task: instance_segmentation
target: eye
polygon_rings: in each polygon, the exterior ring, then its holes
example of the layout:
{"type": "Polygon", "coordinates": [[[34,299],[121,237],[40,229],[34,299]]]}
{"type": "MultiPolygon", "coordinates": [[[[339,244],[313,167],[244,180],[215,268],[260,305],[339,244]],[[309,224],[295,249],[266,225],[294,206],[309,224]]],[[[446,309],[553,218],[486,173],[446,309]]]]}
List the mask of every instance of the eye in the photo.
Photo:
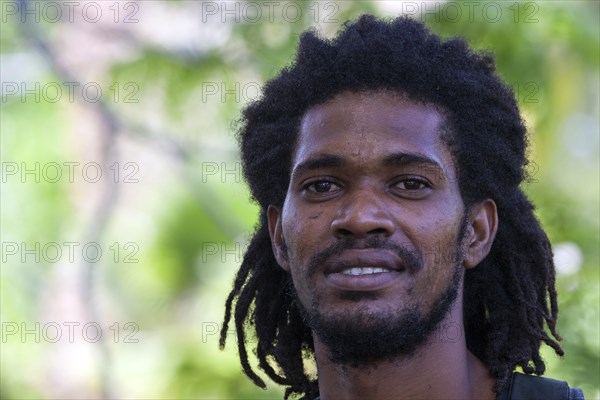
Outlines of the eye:
{"type": "Polygon", "coordinates": [[[330,181],[326,180],[319,180],[308,183],[303,186],[302,190],[311,194],[328,194],[336,192],[340,190],[340,187],[336,184],[330,181]]]}
{"type": "Polygon", "coordinates": [[[408,178],[400,181],[394,185],[398,188],[402,190],[415,191],[425,189],[430,187],[427,181],[421,179],[413,178],[408,178]]]}
{"type": "Polygon", "coordinates": [[[405,198],[410,199],[418,199],[423,198],[430,194],[432,189],[432,184],[426,179],[421,177],[409,176],[405,176],[403,177],[399,177],[392,186],[392,190],[398,195],[405,198]]]}

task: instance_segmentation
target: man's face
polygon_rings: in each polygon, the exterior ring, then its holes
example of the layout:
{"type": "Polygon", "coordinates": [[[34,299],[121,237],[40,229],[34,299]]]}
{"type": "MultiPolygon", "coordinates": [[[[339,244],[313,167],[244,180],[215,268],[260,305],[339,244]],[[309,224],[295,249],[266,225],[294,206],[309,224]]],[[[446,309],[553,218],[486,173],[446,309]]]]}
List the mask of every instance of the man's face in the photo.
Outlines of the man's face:
{"type": "Polygon", "coordinates": [[[458,298],[462,274],[460,245],[464,228],[464,207],[460,196],[452,157],[440,137],[444,118],[435,109],[385,93],[343,93],[327,103],[309,110],[304,116],[292,161],[291,180],[282,210],[269,209],[269,223],[280,265],[290,272],[297,296],[306,319],[319,338],[330,347],[335,347],[340,335],[350,334],[346,347],[370,347],[379,336],[381,350],[371,348],[345,359],[342,353],[353,352],[350,348],[332,349],[334,359],[358,363],[366,357],[381,358],[387,352],[409,354],[427,338],[420,337],[432,332],[458,298]],[[392,350],[385,350],[389,340],[402,341],[403,334],[407,339],[392,350]]]}

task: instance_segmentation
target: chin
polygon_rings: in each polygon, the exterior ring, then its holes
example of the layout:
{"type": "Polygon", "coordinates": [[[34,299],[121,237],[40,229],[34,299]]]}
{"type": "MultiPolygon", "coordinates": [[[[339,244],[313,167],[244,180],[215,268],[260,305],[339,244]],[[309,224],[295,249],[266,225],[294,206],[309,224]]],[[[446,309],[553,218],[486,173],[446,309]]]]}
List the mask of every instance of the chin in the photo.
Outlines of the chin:
{"type": "Polygon", "coordinates": [[[461,280],[460,271],[457,267],[455,275],[444,292],[433,302],[434,306],[427,312],[423,312],[421,305],[415,302],[398,307],[402,303],[401,299],[392,300],[383,298],[375,292],[345,292],[334,301],[327,301],[324,297],[314,296],[310,305],[306,307],[297,301],[301,315],[321,343],[328,348],[331,361],[336,364],[354,367],[369,367],[378,362],[395,360],[412,357],[420,347],[426,344],[455,306],[458,296],[461,280]]]}

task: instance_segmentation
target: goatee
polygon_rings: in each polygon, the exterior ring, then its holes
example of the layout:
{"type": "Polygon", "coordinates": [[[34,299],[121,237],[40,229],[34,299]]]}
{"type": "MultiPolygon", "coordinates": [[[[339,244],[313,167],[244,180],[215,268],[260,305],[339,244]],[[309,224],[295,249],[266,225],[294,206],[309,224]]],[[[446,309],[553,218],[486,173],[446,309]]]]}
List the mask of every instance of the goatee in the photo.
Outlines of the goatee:
{"type": "MultiPolygon", "coordinates": [[[[402,310],[392,309],[374,312],[365,305],[354,308],[351,315],[323,315],[319,310],[319,296],[314,292],[309,309],[301,303],[293,286],[290,288],[295,298],[296,305],[305,322],[324,345],[328,348],[330,361],[338,365],[359,368],[372,366],[375,362],[397,360],[413,356],[418,348],[427,342],[450,311],[457,298],[461,283],[460,246],[457,246],[452,264],[453,272],[447,288],[433,303],[433,308],[425,315],[420,311],[417,303],[405,305],[402,310]]],[[[422,261],[417,253],[400,246],[373,239],[359,247],[384,248],[395,251],[407,267],[407,273],[417,273],[422,267],[422,261]]],[[[356,241],[342,241],[318,254],[311,261],[306,273],[307,277],[314,273],[318,268],[319,263],[343,250],[357,247],[356,241]]],[[[346,293],[345,299],[357,302],[375,297],[372,293],[364,292],[346,293]]],[[[435,340],[445,340],[441,337],[435,340]]]]}

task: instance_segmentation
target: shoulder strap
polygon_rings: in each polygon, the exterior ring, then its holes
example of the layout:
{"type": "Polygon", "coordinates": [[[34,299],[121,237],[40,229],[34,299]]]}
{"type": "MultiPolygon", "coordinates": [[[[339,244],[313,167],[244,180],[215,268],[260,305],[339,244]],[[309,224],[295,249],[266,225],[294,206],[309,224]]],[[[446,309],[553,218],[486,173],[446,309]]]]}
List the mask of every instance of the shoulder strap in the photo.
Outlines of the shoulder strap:
{"type": "Polygon", "coordinates": [[[518,373],[514,373],[510,385],[508,395],[508,400],[569,400],[569,385],[565,382],[548,378],[518,373]]]}

